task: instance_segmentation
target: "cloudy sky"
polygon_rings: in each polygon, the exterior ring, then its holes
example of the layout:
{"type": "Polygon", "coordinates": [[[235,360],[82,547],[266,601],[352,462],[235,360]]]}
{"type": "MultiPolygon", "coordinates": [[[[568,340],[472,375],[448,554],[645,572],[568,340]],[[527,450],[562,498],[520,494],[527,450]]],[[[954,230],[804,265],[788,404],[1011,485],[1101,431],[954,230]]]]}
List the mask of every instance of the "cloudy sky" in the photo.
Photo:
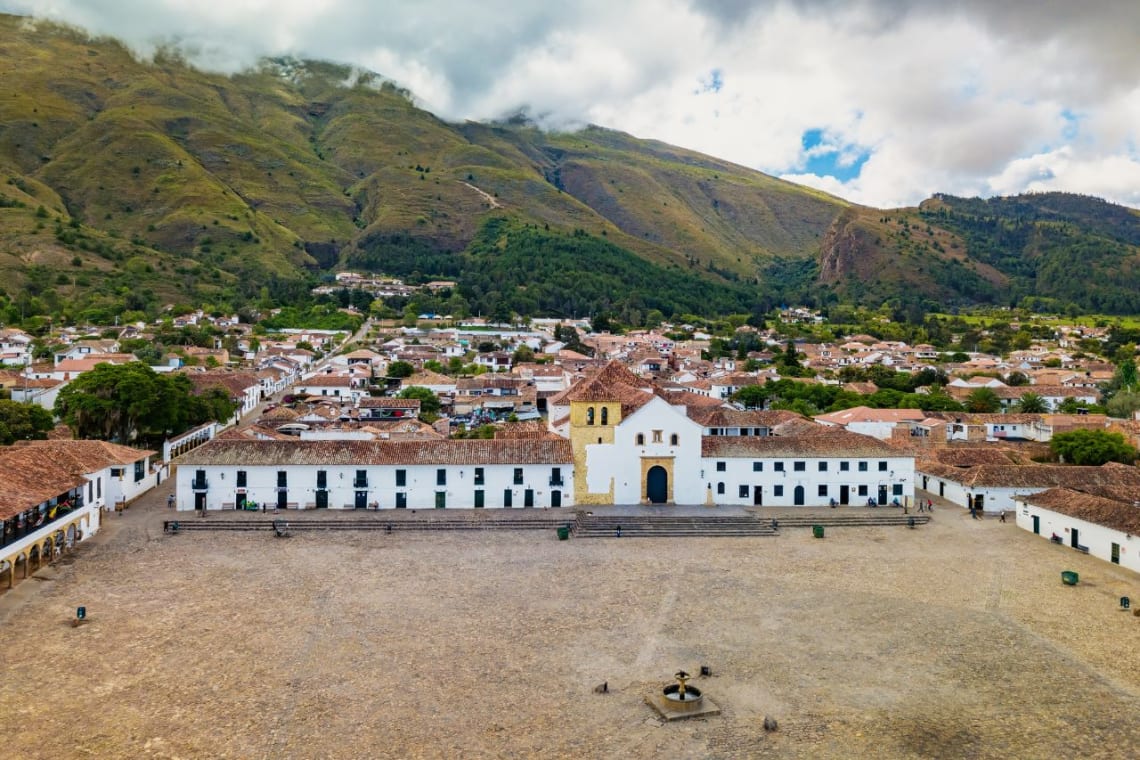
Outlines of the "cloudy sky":
{"type": "Polygon", "coordinates": [[[1140,208],[1140,2],[1131,0],[491,0],[0,0],[0,10],[62,20],[123,39],[145,55],[157,44],[182,43],[201,67],[232,72],[267,54],[292,54],[347,62],[376,71],[411,89],[423,106],[448,119],[492,119],[523,109],[551,129],[593,123],[695,149],[860,202],[883,207],[915,203],[935,192],[984,196],[1053,189],[1087,193],[1140,208]]]}

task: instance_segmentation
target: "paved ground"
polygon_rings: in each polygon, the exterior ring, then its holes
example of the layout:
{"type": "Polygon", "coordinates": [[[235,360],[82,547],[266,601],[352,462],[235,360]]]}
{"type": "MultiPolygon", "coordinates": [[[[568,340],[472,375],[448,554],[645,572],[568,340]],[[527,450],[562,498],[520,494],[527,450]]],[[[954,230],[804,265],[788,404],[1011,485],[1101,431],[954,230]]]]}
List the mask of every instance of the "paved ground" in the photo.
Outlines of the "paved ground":
{"type": "Polygon", "coordinates": [[[766,539],[557,541],[553,531],[360,534],[161,535],[165,490],[133,506],[70,562],[0,598],[5,650],[0,692],[5,757],[360,758],[388,757],[793,758],[1114,758],[1134,756],[1140,740],[1140,619],[1117,609],[1119,595],[1140,599],[1140,577],[991,520],[977,521],[946,507],[924,528],[835,528],[818,541],[805,529],[766,539]],[[711,665],[713,677],[694,681],[723,708],[718,717],[662,724],[642,699],[680,668],[694,671],[711,665]],[[88,607],[90,622],[76,629],[67,623],[80,603],[88,607]],[[1081,585],[1062,586],[1061,569],[1079,570],[1081,585]],[[780,731],[765,735],[761,723],[765,714],[778,718],[780,731]],[[604,680],[611,694],[592,692],[604,680]]]}

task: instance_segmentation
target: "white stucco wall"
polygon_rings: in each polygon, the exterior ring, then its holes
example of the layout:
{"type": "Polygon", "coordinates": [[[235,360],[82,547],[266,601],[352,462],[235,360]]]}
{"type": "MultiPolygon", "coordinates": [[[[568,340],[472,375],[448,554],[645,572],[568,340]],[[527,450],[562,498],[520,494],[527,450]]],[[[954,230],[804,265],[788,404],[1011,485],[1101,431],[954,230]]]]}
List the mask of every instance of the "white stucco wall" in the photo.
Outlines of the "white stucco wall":
{"type": "Polygon", "coordinates": [[[1042,539],[1048,541],[1053,534],[1060,536],[1065,547],[1071,547],[1072,530],[1077,529],[1079,544],[1088,548],[1089,555],[1111,563],[1112,543],[1120,545],[1119,565],[1140,574],[1140,538],[1125,533],[1049,510],[1019,502],[1016,517],[1016,524],[1026,531],[1033,532],[1033,517],[1037,516],[1039,520],[1039,533],[1042,539]]]}
{"type": "Polygon", "coordinates": [[[482,465],[483,485],[475,484],[476,467],[471,465],[310,465],[286,467],[267,465],[179,467],[177,471],[176,505],[179,510],[194,510],[196,498],[192,483],[197,470],[203,470],[206,478],[206,509],[211,510],[234,508],[239,495],[237,471],[246,471],[245,499],[273,508],[278,502],[277,471],[283,469],[287,471],[286,502],[290,508],[316,508],[317,472],[323,469],[327,474],[328,508],[333,509],[354,509],[358,490],[365,493],[365,505],[377,503],[381,509],[396,508],[398,492],[406,495],[406,507],[412,509],[436,508],[436,493],[445,493],[445,506],[449,508],[474,508],[476,490],[484,490],[485,508],[504,507],[506,490],[512,493],[512,507],[524,507],[527,489],[532,492],[535,507],[552,507],[552,490],[561,492],[561,506],[573,506],[572,464],[532,464],[521,465],[509,464],[482,465]],[[357,470],[366,470],[367,485],[357,488],[354,483],[357,470]],[[563,482],[561,486],[551,484],[552,470],[557,467],[563,482]],[[397,486],[397,469],[405,472],[404,486],[397,486]],[[445,471],[445,484],[437,483],[437,470],[445,471]],[[522,469],[522,483],[515,483],[515,469],[522,469]]]}
{"type": "Polygon", "coordinates": [[[795,506],[796,486],[803,487],[803,506],[828,506],[830,499],[841,500],[842,486],[848,485],[848,505],[857,506],[866,504],[868,498],[874,498],[878,504],[880,486],[886,486],[886,504],[891,504],[896,497],[900,503],[911,504],[914,499],[914,460],[908,457],[868,458],[846,457],[747,458],[728,458],[718,457],[701,460],[705,484],[711,491],[716,504],[754,505],[755,487],[760,487],[762,506],[795,506]],[[867,470],[860,471],[859,462],[867,462],[867,470]],[[879,471],[879,462],[886,462],[886,471],[879,471]],[[805,468],[797,471],[794,465],[801,461],[805,468]],[[746,495],[739,492],[742,486],[748,487],[746,495]],[[716,469],[722,461],[724,465],[724,471],[716,469]],[[820,493],[820,486],[826,486],[826,493],[820,493]],[[841,469],[844,462],[848,464],[848,470],[841,469]],[[725,492],[719,493],[722,482],[725,492]],[[777,469],[778,464],[783,465],[783,471],[777,469]]]}

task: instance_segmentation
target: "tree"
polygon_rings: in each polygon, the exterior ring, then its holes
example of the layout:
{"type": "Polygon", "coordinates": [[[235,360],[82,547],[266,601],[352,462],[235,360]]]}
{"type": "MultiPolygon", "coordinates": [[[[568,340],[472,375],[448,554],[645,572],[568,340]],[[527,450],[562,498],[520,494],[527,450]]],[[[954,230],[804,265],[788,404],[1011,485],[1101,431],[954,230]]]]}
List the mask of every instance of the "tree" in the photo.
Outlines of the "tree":
{"type": "Polygon", "coordinates": [[[421,403],[420,407],[421,417],[425,415],[430,415],[434,416],[439,413],[441,406],[440,400],[436,394],[426,387],[418,386],[411,386],[402,389],[398,395],[399,398],[412,399],[418,399],[421,403]]]}
{"type": "Polygon", "coordinates": [[[1015,371],[1006,376],[1005,383],[1009,386],[1015,387],[1020,386],[1025,386],[1030,384],[1030,377],[1019,371],[1015,371]]]}
{"type": "Polygon", "coordinates": [[[1076,430],[1054,435],[1050,442],[1050,447],[1054,454],[1066,462],[1075,465],[1087,465],[1098,466],[1110,461],[1132,464],[1138,456],[1137,450],[1126,442],[1122,434],[1099,430],[1076,430]]]}
{"type": "Polygon", "coordinates": [[[967,397],[965,405],[967,411],[977,413],[991,413],[998,412],[1001,407],[1000,399],[992,389],[987,387],[982,387],[974,390],[967,397]]]}
{"type": "Polygon", "coordinates": [[[1022,413],[1029,414],[1039,414],[1048,412],[1049,408],[1047,403],[1044,398],[1035,393],[1028,392],[1022,395],[1017,405],[1017,410],[1022,413]]]}
{"type": "Polygon", "coordinates": [[[393,361],[388,368],[388,377],[397,378],[404,378],[409,377],[415,372],[415,368],[411,363],[403,361],[393,361]]]}
{"type": "Polygon", "coordinates": [[[1118,391],[1106,404],[1106,411],[1110,416],[1120,418],[1131,418],[1137,410],[1140,410],[1140,393],[1128,391],[1118,391]]]}
{"type": "Polygon", "coordinates": [[[525,344],[521,344],[512,355],[512,361],[514,364],[529,363],[535,361],[535,354],[532,348],[525,344]]]}
{"type": "Polygon", "coordinates": [[[107,439],[127,443],[137,438],[158,442],[169,434],[176,434],[211,419],[224,420],[233,415],[235,408],[226,391],[220,389],[195,397],[190,379],[185,375],[160,375],[144,363],[132,362],[124,365],[100,364],[71,381],[58,395],[54,408],[55,414],[69,426],[77,437],[88,439],[107,439]]]}
{"type": "Polygon", "coordinates": [[[766,385],[750,385],[741,388],[732,395],[732,400],[742,405],[747,409],[763,409],[771,395],[771,392],[766,385]]]}
{"type": "Polygon", "coordinates": [[[5,400],[0,400],[0,445],[10,445],[16,441],[46,438],[46,433],[52,429],[54,422],[50,412],[38,405],[5,400]]]}

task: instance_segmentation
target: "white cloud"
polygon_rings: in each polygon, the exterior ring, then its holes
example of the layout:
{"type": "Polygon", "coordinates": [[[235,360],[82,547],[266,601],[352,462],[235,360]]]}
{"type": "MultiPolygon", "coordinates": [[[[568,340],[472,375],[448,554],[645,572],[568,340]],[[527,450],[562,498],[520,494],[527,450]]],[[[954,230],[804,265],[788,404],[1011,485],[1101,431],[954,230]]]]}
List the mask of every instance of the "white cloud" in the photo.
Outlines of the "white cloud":
{"type": "Polygon", "coordinates": [[[858,202],[884,206],[916,203],[932,193],[1011,193],[1044,187],[1089,193],[1135,205],[1140,121],[1140,45],[1135,44],[1140,4],[1107,0],[968,0],[922,3],[889,0],[570,0],[560,3],[364,0],[0,0],[0,10],[39,14],[123,39],[144,54],[160,43],[183,43],[203,66],[232,72],[267,54],[293,54],[354,63],[396,80],[444,118],[488,119],[525,109],[553,126],[591,122],[702,151],[826,190],[858,202]],[[820,129],[841,163],[870,152],[857,177],[845,182],[808,172],[803,134],[820,129]],[[719,71],[719,89],[708,88],[712,71],[719,71]]]}

